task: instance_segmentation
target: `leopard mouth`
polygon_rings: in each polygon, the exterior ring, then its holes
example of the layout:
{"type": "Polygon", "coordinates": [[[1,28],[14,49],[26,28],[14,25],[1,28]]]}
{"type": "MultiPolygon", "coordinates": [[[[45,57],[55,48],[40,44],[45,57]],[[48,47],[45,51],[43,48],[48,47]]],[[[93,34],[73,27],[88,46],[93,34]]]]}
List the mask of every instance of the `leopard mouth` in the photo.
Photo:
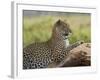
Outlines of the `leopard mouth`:
{"type": "Polygon", "coordinates": [[[68,39],[68,36],[64,36],[64,40],[68,39]]]}
{"type": "Polygon", "coordinates": [[[68,39],[71,35],[71,33],[67,34],[63,34],[64,38],[64,40],[68,39]]]}

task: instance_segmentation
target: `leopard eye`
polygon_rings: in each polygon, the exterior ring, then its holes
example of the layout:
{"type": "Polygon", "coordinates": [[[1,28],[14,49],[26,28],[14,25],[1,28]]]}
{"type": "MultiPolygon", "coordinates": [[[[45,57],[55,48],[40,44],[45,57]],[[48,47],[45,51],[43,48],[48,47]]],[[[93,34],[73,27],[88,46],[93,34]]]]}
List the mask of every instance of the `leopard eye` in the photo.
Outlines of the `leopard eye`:
{"type": "Polygon", "coordinates": [[[68,36],[68,33],[65,33],[64,36],[68,36]]]}

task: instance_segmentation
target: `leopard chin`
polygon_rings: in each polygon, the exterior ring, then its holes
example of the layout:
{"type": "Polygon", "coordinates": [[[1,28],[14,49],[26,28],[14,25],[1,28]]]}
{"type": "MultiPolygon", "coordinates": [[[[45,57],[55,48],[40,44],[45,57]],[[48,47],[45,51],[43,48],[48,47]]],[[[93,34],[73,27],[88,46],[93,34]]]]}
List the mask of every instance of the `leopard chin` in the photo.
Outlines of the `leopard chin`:
{"type": "Polygon", "coordinates": [[[64,40],[65,45],[66,49],[70,44],[68,38],[64,40]]]}

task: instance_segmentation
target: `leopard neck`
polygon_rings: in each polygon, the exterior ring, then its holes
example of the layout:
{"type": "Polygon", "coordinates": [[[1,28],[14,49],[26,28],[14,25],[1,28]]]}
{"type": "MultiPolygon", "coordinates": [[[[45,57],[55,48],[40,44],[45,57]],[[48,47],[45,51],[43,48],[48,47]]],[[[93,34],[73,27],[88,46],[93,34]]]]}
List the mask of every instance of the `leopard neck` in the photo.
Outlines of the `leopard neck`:
{"type": "Polygon", "coordinates": [[[57,46],[66,47],[66,43],[65,40],[58,38],[59,37],[52,36],[47,42],[50,48],[51,46],[52,48],[57,46]]]}

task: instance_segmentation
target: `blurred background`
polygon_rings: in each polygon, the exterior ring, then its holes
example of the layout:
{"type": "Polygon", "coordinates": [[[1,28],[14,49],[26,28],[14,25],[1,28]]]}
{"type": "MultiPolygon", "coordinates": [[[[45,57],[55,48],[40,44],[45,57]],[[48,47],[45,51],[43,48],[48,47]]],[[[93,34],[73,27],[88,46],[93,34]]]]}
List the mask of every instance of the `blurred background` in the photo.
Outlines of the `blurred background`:
{"type": "Polygon", "coordinates": [[[68,24],[69,22],[70,28],[71,28],[73,33],[70,38],[69,41],[70,39],[70,43],[73,43],[77,41],[78,40],[84,40],[85,42],[89,42],[90,44],[91,40],[91,14],[89,13],[83,13],[67,12],[60,12],[44,11],[39,11],[27,10],[23,10],[23,46],[25,47],[30,44],[36,42],[42,42],[46,41],[51,37],[52,31],[53,26],[56,21],[60,19],[63,20],[65,20],[68,24]]]}

